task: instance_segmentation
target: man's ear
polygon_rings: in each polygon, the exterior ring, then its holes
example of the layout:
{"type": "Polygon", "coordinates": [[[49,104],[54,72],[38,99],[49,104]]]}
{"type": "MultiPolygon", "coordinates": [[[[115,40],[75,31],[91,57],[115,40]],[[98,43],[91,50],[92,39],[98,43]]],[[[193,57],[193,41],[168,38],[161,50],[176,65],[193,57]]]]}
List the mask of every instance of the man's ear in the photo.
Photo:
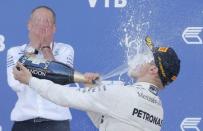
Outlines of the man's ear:
{"type": "Polygon", "coordinates": [[[31,28],[31,21],[29,20],[27,24],[27,28],[30,32],[31,28]]]}
{"type": "Polygon", "coordinates": [[[53,31],[54,34],[56,31],[56,24],[54,24],[53,31]]]}
{"type": "Polygon", "coordinates": [[[158,73],[158,69],[155,65],[151,65],[149,69],[150,74],[153,74],[154,75],[158,73]]]}

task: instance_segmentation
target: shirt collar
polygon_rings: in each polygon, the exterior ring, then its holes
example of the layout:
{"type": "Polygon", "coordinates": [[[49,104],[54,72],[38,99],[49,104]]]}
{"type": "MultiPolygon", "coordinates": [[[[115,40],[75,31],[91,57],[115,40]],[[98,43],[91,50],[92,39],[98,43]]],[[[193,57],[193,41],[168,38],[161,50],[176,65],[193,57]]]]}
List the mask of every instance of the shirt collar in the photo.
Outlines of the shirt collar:
{"type": "Polygon", "coordinates": [[[139,87],[140,86],[148,90],[155,95],[158,95],[159,88],[155,85],[150,83],[144,82],[136,82],[134,85],[139,87]]]}
{"type": "MultiPolygon", "coordinates": [[[[50,47],[52,51],[53,51],[55,43],[53,40],[50,44],[50,47]]],[[[30,43],[29,43],[25,45],[24,49],[24,51],[26,47],[30,45],[30,43]]]]}

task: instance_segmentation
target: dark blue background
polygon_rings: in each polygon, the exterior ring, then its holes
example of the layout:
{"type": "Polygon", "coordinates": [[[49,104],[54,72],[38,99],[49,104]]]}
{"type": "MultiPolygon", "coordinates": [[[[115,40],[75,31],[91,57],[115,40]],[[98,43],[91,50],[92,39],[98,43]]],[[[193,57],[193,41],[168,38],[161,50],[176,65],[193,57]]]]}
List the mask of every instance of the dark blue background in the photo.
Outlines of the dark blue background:
{"type": "MultiPolygon", "coordinates": [[[[29,18],[31,10],[37,6],[42,5],[47,5],[54,9],[57,15],[57,32],[54,40],[71,44],[75,50],[75,67],[82,72],[91,71],[96,71],[102,74],[106,73],[124,62],[126,57],[124,50],[119,44],[120,40],[123,36],[122,29],[122,25],[128,19],[126,12],[132,6],[135,11],[139,9],[139,1],[147,1],[147,0],[128,0],[128,4],[126,8],[122,9],[117,9],[113,7],[113,2],[111,1],[111,8],[104,8],[104,0],[99,0],[95,8],[90,8],[89,5],[88,0],[59,0],[55,1],[51,0],[22,0],[18,1],[8,0],[0,0],[0,34],[4,35],[6,39],[6,49],[4,52],[0,52],[0,105],[0,124],[3,128],[4,131],[9,131],[12,124],[10,121],[10,113],[16,101],[16,94],[7,86],[6,71],[6,50],[13,46],[20,45],[28,41],[27,33],[27,22],[29,18]]],[[[145,6],[138,12],[144,12],[145,10],[152,10],[152,14],[150,17],[150,27],[147,33],[151,35],[153,39],[170,46],[174,47],[181,59],[181,71],[177,81],[173,83],[163,91],[160,94],[162,99],[165,112],[164,119],[164,123],[162,131],[180,131],[180,124],[185,117],[203,117],[203,106],[202,102],[203,84],[203,62],[202,58],[203,54],[203,45],[187,45],[182,39],[181,35],[186,27],[195,26],[203,26],[203,0],[186,0],[182,1],[178,0],[173,0],[169,1],[163,0],[148,0],[148,2],[149,6],[145,6]]],[[[97,131],[95,129],[87,117],[85,113],[76,110],[72,110],[73,118],[71,125],[72,131],[97,131]]],[[[202,121],[199,126],[203,130],[203,122],[202,121]]],[[[203,38],[202,34],[199,35],[203,38]]]]}

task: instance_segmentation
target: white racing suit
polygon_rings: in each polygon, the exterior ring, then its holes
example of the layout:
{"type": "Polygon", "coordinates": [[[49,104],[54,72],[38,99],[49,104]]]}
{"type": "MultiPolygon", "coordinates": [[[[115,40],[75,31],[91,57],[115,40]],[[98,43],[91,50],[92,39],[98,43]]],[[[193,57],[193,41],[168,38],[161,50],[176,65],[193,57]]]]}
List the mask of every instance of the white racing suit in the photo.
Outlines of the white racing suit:
{"type": "Polygon", "coordinates": [[[161,102],[157,95],[158,91],[156,87],[149,83],[142,82],[136,83],[133,85],[126,86],[110,85],[101,85],[97,87],[93,88],[66,88],[63,86],[59,85],[47,80],[42,80],[32,77],[29,82],[30,87],[32,88],[42,96],[57,104],[64,106],[75,108],[81,110],[88,112],[88,114],[96,127],[99,128],[99,131],[160,131],[163,120],[163,110],[161,102]]]}

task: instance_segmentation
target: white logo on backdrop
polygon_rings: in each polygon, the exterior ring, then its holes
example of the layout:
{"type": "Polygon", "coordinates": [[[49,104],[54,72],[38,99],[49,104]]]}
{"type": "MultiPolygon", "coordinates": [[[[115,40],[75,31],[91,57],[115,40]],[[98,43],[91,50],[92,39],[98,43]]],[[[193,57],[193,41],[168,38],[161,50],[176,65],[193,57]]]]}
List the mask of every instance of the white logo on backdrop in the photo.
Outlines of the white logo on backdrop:
{"type": "Polygon", "coordinates": [[[195,129],[195,131],[200,131],[200,129],[198,127],[199,122],[200,124],[201,118],[185,118],[182,122],[180,126],[180,127],[182,131],[186,131],[186,129],[195,129]]]}
{"type": "MultiPolygon", "coordinates": [[[[117,8],[122,8],[126,7],[127,3],[127,0],[114,0],[114,7],[117,8]]],[[[89,0],[89,4],[91,8],[95,8],[98,1],[99,0],[89,0]]],[[[104,2],[104,7],[106,8],[110,8],[110,0],[103,0],[104,2]]]]}
{"type": "Polygon", "coordinates": [[[5,42],[4,44],[5,38],[3,35],[0,35],[0,52],[3,51],[4,51],[5,47],[5,42]]]}
{"type": "Polygon", "coordinates": [[[182,37],[184,41],[188,44],[203,44],[203,42],[200,36],[199,36],[203,29],[203,27],[187,27],[182,34],[182,37]]]}

